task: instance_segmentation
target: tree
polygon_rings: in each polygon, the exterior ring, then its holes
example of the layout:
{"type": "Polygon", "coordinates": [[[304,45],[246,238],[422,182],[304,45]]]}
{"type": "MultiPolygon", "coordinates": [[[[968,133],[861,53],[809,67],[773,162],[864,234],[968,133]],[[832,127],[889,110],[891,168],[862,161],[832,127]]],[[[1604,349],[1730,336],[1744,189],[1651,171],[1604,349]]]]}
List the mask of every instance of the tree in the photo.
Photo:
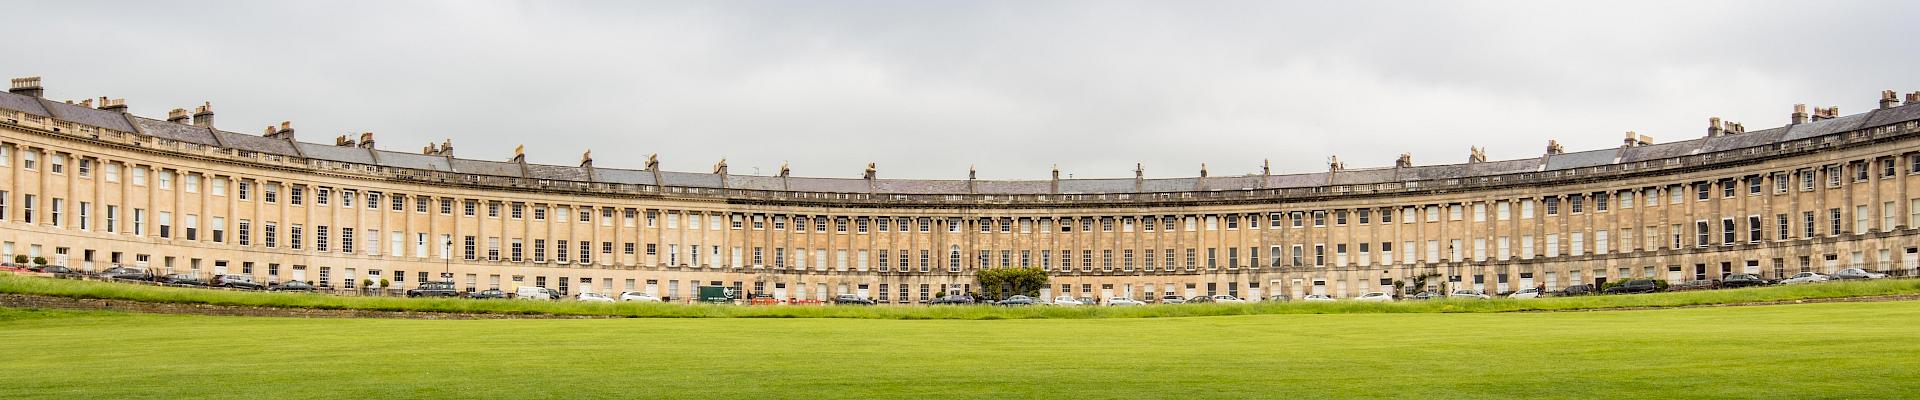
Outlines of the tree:
{"type": "Polygon", "coordinates": [[[1412,277],[1411,276],[1410,281],[1404,280],[1395,280],[1394,285],[1396,292],[1396,297],[1403,298],[1412,292],[1426,289],[1430,279],[1441,277],[1439,273],[1427,273],[1412,277]]]}
{"type": "Polygon", "coordinates": [[[1048,285],[1049,279],[1046,270],[1032,267],[1021,267],[1017,268],[992,268],[980,269],[976,271],[976,279],[979,290],[987,299],[1002,299],[1015,295],[1037,296],[1040,290],[1048,285]]]}

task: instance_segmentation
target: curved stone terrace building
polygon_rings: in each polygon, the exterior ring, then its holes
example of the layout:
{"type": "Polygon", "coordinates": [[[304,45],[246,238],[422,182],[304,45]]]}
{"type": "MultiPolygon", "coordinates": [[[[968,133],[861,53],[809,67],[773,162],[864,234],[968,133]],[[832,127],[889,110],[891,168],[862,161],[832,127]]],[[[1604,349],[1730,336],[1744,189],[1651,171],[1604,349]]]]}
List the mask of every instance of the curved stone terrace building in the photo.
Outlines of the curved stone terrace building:
{"type": "Polygon", "coordinates": [[[451,141],[415,151],[381,150],[370,133],[322,144],[298,141],[290,123],[267,127],[261,136],[218,130],[209,105],[174,110],[162,120],[130,115],[123,100],[45,100],[39,78],[20,78],[0,98],[0,254],[38,257],[86,271],[122,265],[169,273],[252,275],[262,281],[306,280],[341,291],[386,279],[392,288],[445,279],[469,290],[537,285],[572,292],[644,291],[675,298],[692,297],[697,285],[723,285],[782,298],[817,299],[850,292],[893,303],[922,303],[949,290],[970,290],[975,269],[1034,265],[1052,271],[1047,295],[1089,297],[1230,294],[1245,298],[1321,293],[1342,297],[1389,288],[1393,280],[1425,275],[1490,292],[1646,277],[1680,282],[1744,272],[1772,277],[1852,267],[1900,272],[1915,269],[1920,207],[1920,94],[1883,93],[1877,109],[1858,114],[1797,106],[1788,125],[1749,131],[1742,124],[1711,119],[1702,137],[1663,143],[1630,133],[1620,147],[1570,152],[1551,142],[1540,157],[1489,161],[1477,148],[1460,164],[1418,165],[1405,155],[1394,167],[1348,168],[1334,159],[1325,171],[1175,178],[1060,179],[1015,181],[884,179],[871,164],[860,178],[732,175],[723,160],[707,172],[666,172],[652,156],[638,169],[599,167],[585,154],[578,165],[531,165],[519,152],[502,161],[456,158],[451,141]]]}

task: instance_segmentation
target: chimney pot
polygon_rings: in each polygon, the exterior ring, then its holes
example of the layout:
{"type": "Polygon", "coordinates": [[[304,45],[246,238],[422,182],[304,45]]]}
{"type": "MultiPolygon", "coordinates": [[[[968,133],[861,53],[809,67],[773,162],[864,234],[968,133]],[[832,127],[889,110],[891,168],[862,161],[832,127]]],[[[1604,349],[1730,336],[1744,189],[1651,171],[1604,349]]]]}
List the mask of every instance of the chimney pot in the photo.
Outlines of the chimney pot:
{"type": "Polygon", "coordinates": [[[41,84],[41,78],[37,76],[14,78],[11,81],[10,93],[39,98],[44,96],[44,90],[41,84]]]}

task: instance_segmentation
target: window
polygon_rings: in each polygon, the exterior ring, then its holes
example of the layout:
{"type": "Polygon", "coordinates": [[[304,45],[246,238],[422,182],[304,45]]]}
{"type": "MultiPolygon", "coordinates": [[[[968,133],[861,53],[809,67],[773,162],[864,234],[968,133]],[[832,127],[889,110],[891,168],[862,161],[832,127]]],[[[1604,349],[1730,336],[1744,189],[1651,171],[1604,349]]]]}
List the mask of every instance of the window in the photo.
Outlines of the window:
{"type": "Polygon", "coordinates": [[[1696,241],[1695,246],[1707,246],[1710,241],[1710,228],[1707,221],[1696,221],[1695,226],[1696,241]]]}
{"type": "Polygon", "coordinates": [[[1559,198],[1555,197],[1549,197],[1543,199],[1546,215],[1552,216],[1553,215],[1558,215],[1559,211],[1559,198]]]}
{"type": "Polygon", "coordinates": [[[277,225],[272,222],[267,222],[262,225],[263,241],[266,248],[277,248],[277,225]]]}
{"type": "MultiPolygon", "coordinates": [[[[119,182],[120,178],[121,168],[122,168],[120,164],[110,163],[105,163],[103,167],[106,182],[113,183],[119,182]]],[[[5,161],[0,161],[0,165],[5,165],[5,161]]]]}
{"type": "Polygon", "coordinates": [[[1736,234],[1737,230],[1735,221],[1731,218],[1723,218],[1721,226],[1721,244],[1726,245],[1731,245],[1737,242],[1736,234]]]}
{"type": "Polygon", "coordinates": [[[328,251],[330,245],[329,240],[329,226],[316,226],[315,235],[315,250],[319,252],[324,252],[328,251]]]}
{"type": "MultiPolygon", "coordinates": [[[[173,176],[175,175],[170,171],[163,170],[156,173],[157,186],[163,190],[172,190],[173,176]]],[[[26,154],[32,154],[31,152],[26,154]]]]}
{"type": "Polygon", "coordinates": [[[1803,212],[1803,220],[1802,222],[1803,228],[1802,238],[1811,238],[1816,235],[1816,221],[1815,212],[1811,211],[1803,212]]]}
{"type": "Polygon", "coordinates": [[[1839,208],[1830,208],[1830,234],[1835,235],[1840,235],[1843,231],[1842,210],[1839,208]]]}
{"type": "Polygon", "coordinates": [[[63,154],[54,153],[50,155],[49,157],[50,172],[54,174],[63,174],[67,157],[63,154]]]}
{"type": "Polygon", "coordinates": [[[211,194],[217,196],[226,196],[226,185],[227,179],[216,177],[209,180],[211,194]]]}
{"type": "Polygon", "coordinates": [[[1748,227],[1748,242],[1757,242],[1763,239],[1761,216],[1753,215],[1748,217],[1747,221],[1748,227]]]}

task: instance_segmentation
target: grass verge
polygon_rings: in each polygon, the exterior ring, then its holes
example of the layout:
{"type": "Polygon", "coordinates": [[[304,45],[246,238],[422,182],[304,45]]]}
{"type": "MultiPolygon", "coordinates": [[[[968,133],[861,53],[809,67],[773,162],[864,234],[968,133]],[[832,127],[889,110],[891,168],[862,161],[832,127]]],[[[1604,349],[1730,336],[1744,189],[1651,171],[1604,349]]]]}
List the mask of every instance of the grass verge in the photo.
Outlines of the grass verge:
{"type": "Polygon", "coordinates": [[[0,399],[283,398],[937,398],[1429,398],[1462,399],[1712,398],[1873,399],[1911,398],[1920,392],[1920,368],[1911,367],[1920,350],[1913,327],[1920,323],[1920,301],[1561,313],[1268,315],[1197,318],[945,321],[790,319],[429,320],[264,318],[139,314],[39,314],[0,325],[0,399]]]}
{"type": "Polygon", "coordinates": [[[869,319],[936,319],[1135,318],[1279,314],[1424,313],[1460,313],[1583,310],[1673,307],[1854,297],[1920,294],[1920,280],[1878,280],[1721,290],[1610,296],[1593,296],[1514,300],[1447,300],[1387,303],[1327,302],[1167,305],[1128,307],[1036,307],[1008,308],[985,306],[754,306],[629,303],[540,302],[536,301],[359,297],[298,293],[224,291],[45,278],[0,274],[0,293],[171,303],[196,303],[233,306],[466,313],[575,315],[627,317],[701,318],[846,318],[869,319]]]}

